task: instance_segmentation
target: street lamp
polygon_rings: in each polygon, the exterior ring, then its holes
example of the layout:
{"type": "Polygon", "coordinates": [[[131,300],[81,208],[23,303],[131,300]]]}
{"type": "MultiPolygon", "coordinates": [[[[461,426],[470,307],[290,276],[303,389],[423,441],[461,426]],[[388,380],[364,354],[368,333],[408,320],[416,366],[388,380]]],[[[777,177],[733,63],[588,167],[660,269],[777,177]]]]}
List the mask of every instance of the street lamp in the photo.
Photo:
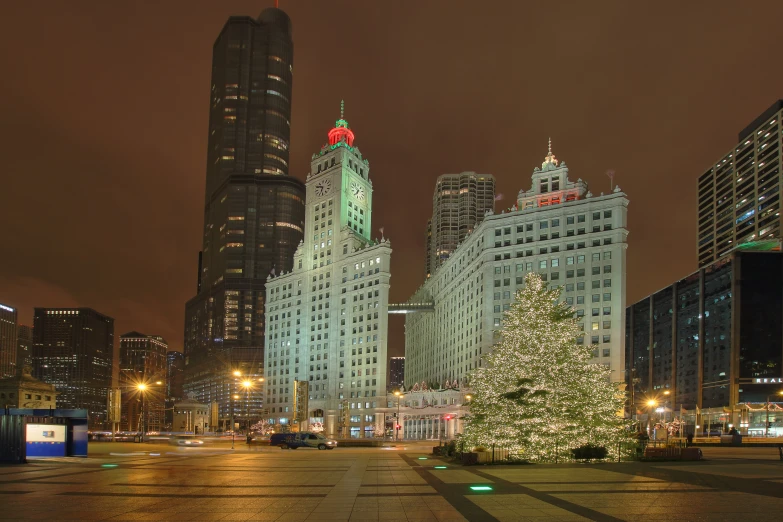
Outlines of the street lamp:
{"type": "Polygon", "coordinates": [[[235,432],[234,413],[235,402],[238,398],[239,400],[239,395],[235,394],[232,395],[231,408],[231,420],[232,442],[232,449],[234,449],[235,432]]]}
{"type": "Polygon", "coordinates": [[[400,400],[402,393],[398,390],[393,393],[397,398],[397,418],[395,424],[395,441],[398,441],[399,437],[400,407],[400,400]]]}
{"type": "Polygon", "coordinates": [[[246,395],[246,420],[245,418],[246,426],[246,433],[249,437],[250,428],[249,413],[249,390],[253,387],[254,383],[249,380],[244,380],[242,383],[243,388],[245,389],[246,395]]]}
{"type": "MultiPolygon", "coordinates": [[[[766,401],[766,413],[765,434],[765,438],[769,437],[768,436],[769,424],[770,424],[769,417],[770,397],[773,395],[771,394],[767,396],[766,401]]],[[[779,395],[783,395],[783,391],[780,391],[776,393],[779,395]]]]}
{"type": "Polygon", "coordinates": [[[138,391],[140,392],[142,401],[141,410],[141,429],[140,442],[144,443],[145,424],[146,426],[145,419],[145,413],[146,415],[145,406],[145,397],[146,393],[147,385],[143,383],[139,383],[137,386],[138,391]]]}
{"type": "Polygon", "coordinates": [[[657,401],[653,399],[651,399],[647,401],[647,406],[649,407],[648,420],[648,435],[650,434],[651,430],[651,422],[652,414],[654,410],[657,405],[657,401]]]}

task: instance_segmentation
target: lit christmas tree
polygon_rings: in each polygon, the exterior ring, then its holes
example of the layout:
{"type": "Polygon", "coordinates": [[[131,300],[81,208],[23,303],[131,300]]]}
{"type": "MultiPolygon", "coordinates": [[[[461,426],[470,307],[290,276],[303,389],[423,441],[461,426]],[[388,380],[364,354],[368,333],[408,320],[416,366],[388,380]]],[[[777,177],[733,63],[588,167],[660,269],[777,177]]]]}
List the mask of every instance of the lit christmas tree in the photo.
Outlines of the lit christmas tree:
{"type": "Polygon", "coordinates": [[[525,278],[525,287],[517,292],[515,301],[505,315],[500,339],[491,353],[483,358],[483,367],[476,370],[471,377],[472,398],[464,435],[467,444],[489,447],[494,444],[531,461],[547,461],[572,457],[570,450],[588,444],[606,447],[610,454],[616,455],[619,442],[627,437],[626,422],[618,413],[624,408],[625,395],[616,384],[609,382],[609,371],[605,366],[590,362],[593,347],[577,344],[577,337],[582,335],[571,307],[559,301],[560,288],[549,289],[538,274],[532,273],[525,278]]]}

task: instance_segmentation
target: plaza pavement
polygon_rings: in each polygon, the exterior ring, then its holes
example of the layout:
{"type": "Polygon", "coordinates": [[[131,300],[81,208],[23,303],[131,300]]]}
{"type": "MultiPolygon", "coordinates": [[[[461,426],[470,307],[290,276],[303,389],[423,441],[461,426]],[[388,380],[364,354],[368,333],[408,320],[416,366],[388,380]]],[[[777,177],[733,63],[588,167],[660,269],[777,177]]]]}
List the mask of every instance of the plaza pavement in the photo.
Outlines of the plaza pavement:
{"type": "Polygon", "coordinates": [[[705,448],[706,462],[625,463],[591,465],[457,466],[426,455],[429,445],[410,445],[398,448],[338,448],[330,452],[307,449],[249,448],[239,442],[234,450],[224,443],[197,448],[179,448],[163,444],[92,443],[90,458],[34,460],[29,465],[0,465],[0,520],[110,520],[115,521],[166,520],[357,521],[536,521],[701,521],[738,518],[748,521],[779,519],[783,506],[783,466],[775,448],[705,448]],[[471,485],[490,485],[493,491],[473,492],[471,485]],[[447,469],[433,469],[437,465],[446,465],[447,469]]]}

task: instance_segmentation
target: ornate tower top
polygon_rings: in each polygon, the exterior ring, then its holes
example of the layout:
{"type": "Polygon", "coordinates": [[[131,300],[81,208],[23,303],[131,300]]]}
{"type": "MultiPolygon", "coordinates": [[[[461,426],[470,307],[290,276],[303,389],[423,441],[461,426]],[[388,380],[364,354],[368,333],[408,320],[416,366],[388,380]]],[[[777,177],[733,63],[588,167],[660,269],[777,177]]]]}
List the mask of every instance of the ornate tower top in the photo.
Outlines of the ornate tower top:
{"type": "Polygon", "coordinates": [[[551,142],[551,138],[549,138],[548,145],[548,153],[542,165],[542,170],[547,170],[547,167],[557,167],[558,161],[555,156],[552,152],[551,142]]]}
{"type": "Polygon", "coordinates": [[[329,139],[329,145],[334,146],[343,140],[348,146],[353,146],[353,142],[355,137],[354,134],[350,128],[348,123],[344,118],[344,101],[341,100],[340,118],[335,123],[335,127],[329,131],[328,135],[329,139]]]}

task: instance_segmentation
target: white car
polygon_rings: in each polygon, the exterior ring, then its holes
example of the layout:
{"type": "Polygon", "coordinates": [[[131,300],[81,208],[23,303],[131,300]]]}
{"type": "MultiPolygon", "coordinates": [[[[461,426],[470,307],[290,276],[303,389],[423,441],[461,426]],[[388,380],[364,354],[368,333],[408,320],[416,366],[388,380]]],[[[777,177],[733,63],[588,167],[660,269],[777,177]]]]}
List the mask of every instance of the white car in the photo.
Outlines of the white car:
{"type": "Polygon", "coordinates": [[[181,435],[179,436],[174,436],[169,439],[169,443],[173,445],[180,446],[202,446],[204,443],[204,441],[193,436],[185,435],[181,435]]]}

